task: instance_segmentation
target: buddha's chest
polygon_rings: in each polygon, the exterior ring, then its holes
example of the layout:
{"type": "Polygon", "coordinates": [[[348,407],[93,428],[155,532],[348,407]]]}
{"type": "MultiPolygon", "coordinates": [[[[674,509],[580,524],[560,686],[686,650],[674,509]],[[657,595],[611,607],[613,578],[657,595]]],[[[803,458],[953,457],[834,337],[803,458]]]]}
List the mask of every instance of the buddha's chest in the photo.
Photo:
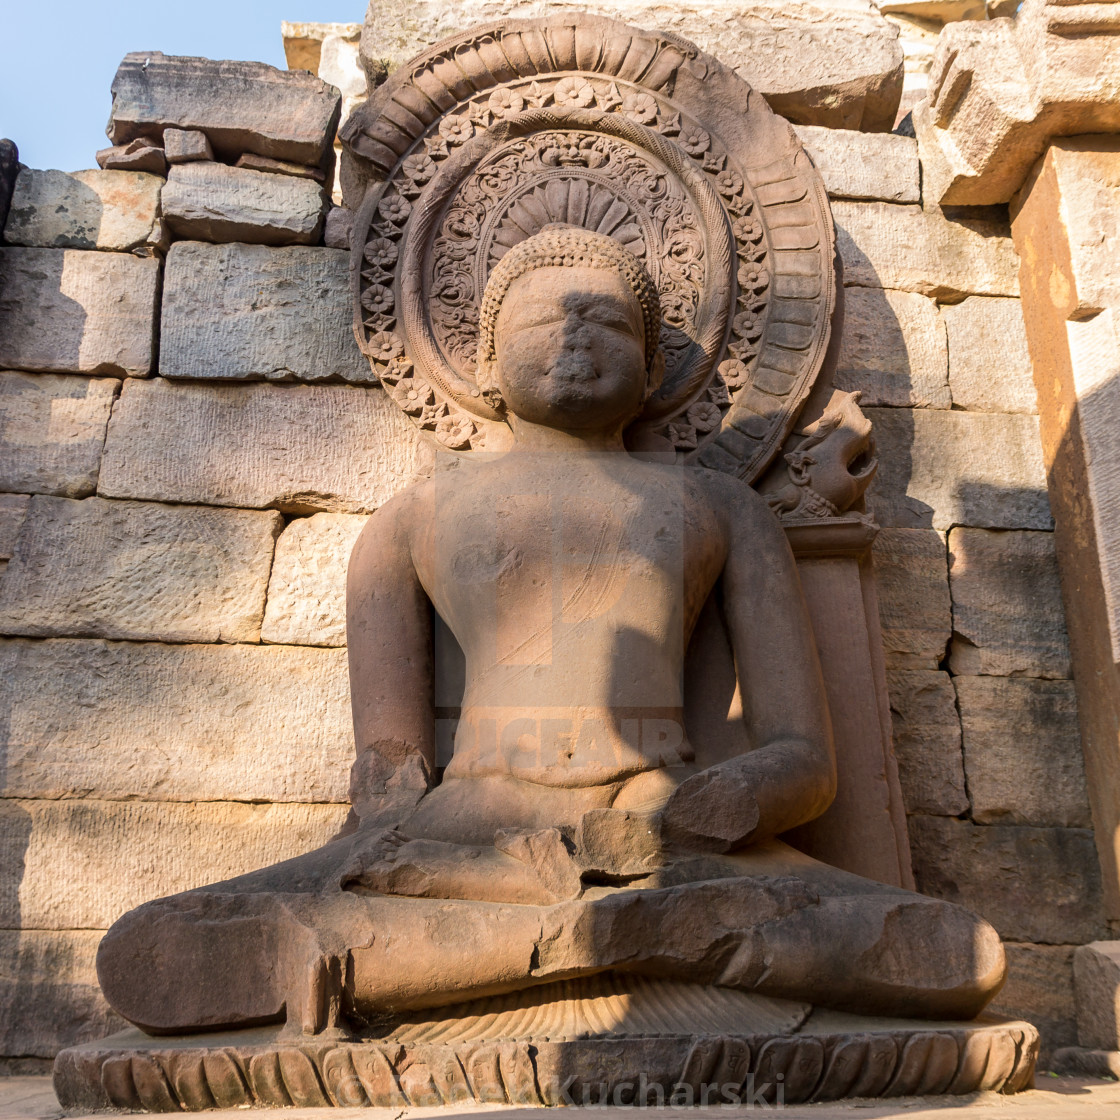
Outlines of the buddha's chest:
{"type": "Polygon", "coordinates": [[[636,491],[625,486],[540,484],[540,479],[510,480],[509,488],[495,487],[460,497],[450,493],[441,505],[426,539],[431,543],[423,565],[430,594],[441,614],[461,636],[497,629],[515,634],[571,627],[639,628],[647,632],[687,625],[686,615],[693,597],[687,589],[712,582],[712,547],[680,487],[658,486],[636,491]]]}

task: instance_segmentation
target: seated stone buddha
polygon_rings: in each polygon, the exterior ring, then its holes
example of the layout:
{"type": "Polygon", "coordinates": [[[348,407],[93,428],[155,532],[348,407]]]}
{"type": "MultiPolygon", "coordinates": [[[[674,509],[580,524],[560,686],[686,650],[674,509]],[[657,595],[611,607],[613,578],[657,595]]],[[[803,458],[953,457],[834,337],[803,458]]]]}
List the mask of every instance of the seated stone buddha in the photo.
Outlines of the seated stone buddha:
{"type": "Polygon", "coordinates": [[[280,1023],[307,1034],[357,1029],[380,1018],[611,970],[743,990],[857,1013],[971,1020],[999,988],[1005,971],[996,931],[966,909],[830,868],[787,846],[780,835],[824,813],[837,785],[830,725],[815,647],[789,545],[765,499],[733,476],[627,454],[622,435],[661,380],[659,295],[643,265],[610,236],[551,225],[508,251],[488,278],[480,319],[478,386],[509,420],[513,449],[447,470],[399,495],[370,518],[349,560],[347,628],[357,752],[351,783],[353,813],[343,834],[316,852],[242,877],[145,904],[122,917],[101,942],[97,972],[113,1009],[151,1034],[280,1023]],[[686,651],[701,608],[714,592],[726,617],[752,750],[729,758],[686,735],[682,678],[686,651]],[[438,768],[434,700],[436,615],[454,636],[465,656],[465,685],[450,760],[438,768]]]}

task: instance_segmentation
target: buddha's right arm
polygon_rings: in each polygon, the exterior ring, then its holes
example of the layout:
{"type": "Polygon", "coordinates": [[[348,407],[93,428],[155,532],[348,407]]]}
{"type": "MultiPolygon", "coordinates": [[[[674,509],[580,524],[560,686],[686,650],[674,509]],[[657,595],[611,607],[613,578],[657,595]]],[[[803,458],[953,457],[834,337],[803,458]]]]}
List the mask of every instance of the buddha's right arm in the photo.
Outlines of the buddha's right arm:
{"type": "Polygon", "coordinates": [[[419,580],[412,558],[412,528],[425,522],[418,516],[427,492],[421,486],[401,495],[372,515],[359,537],[350,558],[347,583],[347,637],[356,756],[351,774],[350,799],[362,822],[396,825],[413,809],[433,783],[434,761],[433,655],[432,606],[419,580]]]}
{"type": "Polygon", "coordinates": [[[667,837],[699,850],[730,851],[777,835],[821,815],[835,796],[836,775],[831,726],[817,651],[794,560],[781,525],[762,497],[740,481],[720,476],[705,476],[726,515],[727,559],[721,581],[723,607],[734,657],[751,751],[685,779],[670,797],[662,814],[667,837]]]}

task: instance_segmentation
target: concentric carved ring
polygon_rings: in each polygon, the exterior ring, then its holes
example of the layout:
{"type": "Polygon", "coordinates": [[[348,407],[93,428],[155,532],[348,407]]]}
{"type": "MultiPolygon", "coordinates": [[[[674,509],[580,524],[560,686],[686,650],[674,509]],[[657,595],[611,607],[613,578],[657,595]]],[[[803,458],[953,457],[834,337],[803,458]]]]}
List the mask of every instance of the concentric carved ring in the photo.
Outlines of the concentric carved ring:
{"type": "Polygon", "coordinates": [[[824,358],[834,298],[832,226],[822,183],[791,129],[733,72],[672,35],[639,31],[609,19],[562,16],[544,20],[503,21],[448,39],[400,70],[344,127],[346,183],[366,183],[353,239],[355,329],[360,345],[397,403],[450,451],[502,448],[509,432],[473,384],[478,307],[489,271],[507,248],[552,221],[607,231],[644,260],[662,293],[667,379],[627,436],[632,445],[676,452],[754,481],[790,431],[824,358]]]}
{"type": "Polygon", "coordinates": [[[499,420],[474,386],[479,306],[492,267],[510,247],[551,223],[574,224],[613,235],[645,262],[661,293],[664,321],[661,340],[668,360],[664,390],[650,402],[646,422],[671,413],[680,400],[693,398],[706,384],[726,340],[734,277],[731,235],[717,193],[681,151],[654,132],[623,117],[597,112],[545,109],[522,113],[483,132],[448,160],[433,179],[404,237],[402,258],[422,263],[401,276],[400,326],[405,350],[416,367],[412,380],[423,378],[447,398],[482,420],[499,420]]]}

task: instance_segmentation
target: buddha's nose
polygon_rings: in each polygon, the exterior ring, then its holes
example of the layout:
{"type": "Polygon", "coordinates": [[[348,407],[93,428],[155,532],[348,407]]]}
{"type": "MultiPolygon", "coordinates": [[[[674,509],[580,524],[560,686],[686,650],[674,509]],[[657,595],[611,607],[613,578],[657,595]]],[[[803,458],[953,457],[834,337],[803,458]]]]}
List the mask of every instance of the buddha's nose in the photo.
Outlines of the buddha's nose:
{"type": "Polygon", "coordinates": [[[583,350],[590,349],[592,341],[592,332],[584,321],[577,314],[573,313],[566,318],[564,325],[564,347],[571,350],[583,350]]]}

